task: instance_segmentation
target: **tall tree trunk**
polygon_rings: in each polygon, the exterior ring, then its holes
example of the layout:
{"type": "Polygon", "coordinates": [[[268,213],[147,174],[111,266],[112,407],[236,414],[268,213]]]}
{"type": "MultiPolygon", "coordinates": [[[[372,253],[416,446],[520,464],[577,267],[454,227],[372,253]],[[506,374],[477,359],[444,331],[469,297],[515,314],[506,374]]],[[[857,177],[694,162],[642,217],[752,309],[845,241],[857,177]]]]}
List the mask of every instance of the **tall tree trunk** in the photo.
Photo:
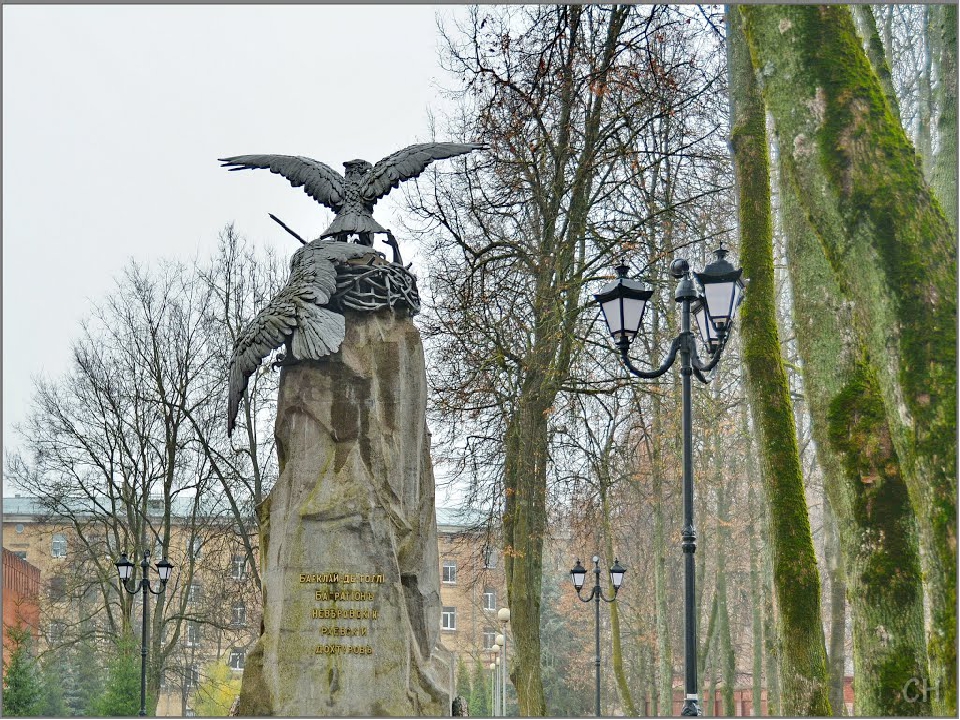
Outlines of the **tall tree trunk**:
{"type": "Polygon", "coordinates": [[[934,159],[931,177],[931,185],[954,232],[958,230],[958,140],[958,50],[957,46],[958,8],[957,4],[944,4],[930,7],[935,19],[932,30],[934,43],[933,58],[938,76],[937,103],[940,113],[937,125],[939,149],[934,159]]]}
{"type": "Polygon", "coordinates": [[[517,691],[521,716],[542,716],[546,710],[541,673],[540,620],[543,542],[546,531],[546,475],[548,432],[546,412],[550,404],[537,400],[534,392],[520,398],[519,407],[509,427],[506,440],[505,476],[507,492],[504,515],[505,557],[508,597],[514,641],[514,661],[511,665],[511,680],[517,691]]]}
{"type": "MultiPolygon", "coordinates": [[[[763,686],[763,660],[764,656],[763,635],[763,617],[760,566],[762,560],[758,535],[760,522],[761,508],[755,491],[754,474],[751,470],[753,449],[752,444],[747,453],[749,459],[747,473],[748,483],[747,502],[750,568],[750,592],[752,619],[752,715],[761,716],[761,697],[763,686]]],[[[743,429],[743,437],[750,438],[749,429],[744,414],[743,429]]]]}
{"type": "Polygon", "coordinates": [[[838,530],[835,516],[828,498],[824,495],[824,557],[829,579],[830,593],[830,629],[828,663],[830,690],[830,701],[834,716],[838,717],[846,715],[844,700],[846,613],[846,586],[842,562],[840,561],[838,530]]]}
{"type": "Polygon", "coordinates": [[[849,313],[844,309],[839,289],[818,237],[811,230],[799,202],[797,189],[781,153],[781,203],[793,297],[798,348],[802,361],[805,391],[813,423],[813,432],[829,507],[836,514],[853,623],[857,714],[880,715],[912,715],[929,713],[929,705],[907,701],[902,694],[912,678],[927,678],[923,629],[923,593],[921,583],[917,523],[890,439],[890,429],[882,415],[882,400],[869,392],[873,386],[867,382],[859,344],[851,331],[849,313]]]}
{"type": "Polygon", "coordinates": [[[860,29],[861,36],[866,46],[865,50],[881,85],[886,99],[894,116],[900,120],[900,110],[884,45],[879,33],[872,7],[865,4],[857,4],[851,6],[860,29]]]}
{"type": "Polygon", "coordinates": [[[766,489],[781,644],[781,712],[788,715],[826,715],[830,713],[824,637],[821,621],[820,582],[808,516],[792,410],[776,324],[776,313],[768,155],[764,108],[755,84],[750,54],[745,43],[739,15],[735,8],[727,13],[733,160],[737,184],[741,242],[741,261],[750,285],[742,310],[743,359],[748,379],[747,387],[757,431],[766,489]]]}
{"type": "Polygon", "coordinates": [[[781,138],[782,158],[794,180],[800,201],[823,245],[845,299],[850,302],[854,329],[876,373],[887,421],[920,529],[924,586],[932,610],[928,648],[932,687],[938,688],[933,711],[946,715],[956,715],[956,608],[957,604],[956,483],[956,236],[923,180],[912,146],[884,102],[882,91],[856,36],[849,10],[842,6],[779,6],[741,6],[755,66],[764,68],[764,96],[781,138]]]}
{"type": "MultiPolygon", "coordinates": [[[[655,389],[651,394],[651,430],[648,436],[653,496],[655,612],[655,622],[657,637],[657,646],[660,714],[672,715],[673,675],[673,659],[669,618],[667,575],[666,569],[667,555],[665,533],[663,485],[664,479],[664,467],[662,441],[664,437],[662,411],[659,393],[655,389]]],[[[653,347],[659,347],[660,326],[658,321],[659,307],[656,303],[651,303],[653,335],[653,347]]]]}
{"type": "Polygon", "coordinates": [[[722,683],[721,693],[724,715],[730,717],[735,715],[734,693],[736,684],[736,661],[730,625],[730,615],[728,605],[726,553],[732,544],[730,528],[729,503],[722,482],[717,489],[717,505],[718,523],[717,542],[718,546],[717,563],[718,629],[718,665],[721,671],[722,683]]]}
{"type": "MultiPolygon", "coordinates": [[[[620,621],[619,608],[617,602],[607,604],[610,616],[612,645],[612,663],[623,710],[627,716],[636,716],[637,712],[624,669],[620,630],[620,621]]],[[[605,551],[607,559],[615,558],[613,543],[613,535],[608,498],[608,483],[602,481],[600,485],[600,494],[605,551]]],[[[613,585],[608,576],[607,597],[614,597],[613,585]]]]}
{"type": "Polygon", "coordinates": [[[718,604],[717,594],[714,592],[707,629],[698,658],[698,676],[701,687],[701,708],[703,716],[709,716],[713,714],[710,698],[711,681],[710,676],[712,670],[714,653],[712,651],[715,645],[718,604]]]}
{"type": "Polygon", "coordinates": [[[780,677],[778,660],[780,655],[779,644],[776,628],[776,608],[773,587],[774,580],[772,550],[769,543],[764,543],[762,584],[763,594],[763,632],[766,666],[765,670],[768,704],[768,716],[784,715],[781,709],[780,677]]]}
{"type": "Polygon", "coordinates": [[[916,148],[920,156],[924,176],[929,179],[932,167],[933,155],[933,130],[934,102],[932,84],[932,54],[929,39],[931,35],[932,25],[929,5],[925,5],[923,9],[923,35],[920,39],[923,49],[923,64],[918,83],[918,112],[919,118],[916,148]]]}

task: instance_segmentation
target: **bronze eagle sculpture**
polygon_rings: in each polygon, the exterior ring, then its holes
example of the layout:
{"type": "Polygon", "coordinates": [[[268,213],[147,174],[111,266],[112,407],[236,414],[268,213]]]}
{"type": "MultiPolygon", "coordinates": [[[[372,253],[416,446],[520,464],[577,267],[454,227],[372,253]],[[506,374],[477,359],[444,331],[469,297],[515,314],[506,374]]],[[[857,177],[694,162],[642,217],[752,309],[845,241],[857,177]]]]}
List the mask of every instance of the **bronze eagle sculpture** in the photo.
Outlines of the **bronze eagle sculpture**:
{"type": "Polygon", "coordinates": [[[227,429],[230,436],[234,429],[241,399],[249,378],[271,351],[285,344],[287,353],[279,365],[293,364],[301,359],[319,359],[338,350],[345,336],[345,316],[324,307],[336,291],[337,264],[368,254],[370,249],[359,244],[317,239],[298,249],[291,258],[289,279],[286,284],[238,335],[229,364],[227,429]]]}
{"type": "Polygon", "coordinates": [[[231,171],[251,169],[267,169],[286,178],[293,187],[302,187],[309,196],[335,212],[336,216],[328,228],[320,235],[320,239],[331,237],[345,242],[351,234],[356,234],[360,244],[372,246],[374,233],[389,233],[372,216],[374,204],[402,182],[419,176],[432,161],[459,156],[485,147],[478,143],[441,143],[433,142],[412,145],[396,152],[373,164],[361,159],[344,162],[345,173],[342,175],[324,163],[307,157],[283,155],[246,155],[218,159],[231,171]]]}
{"type": "Polygon", "coordinates": [[[345,336],[345,320],[343,315],[325,307],[337,290],[337,266],[370,253],[374,234],[384,233],[394,248],[395,260],[399,257],[393,235],[372,218],[374,204],[404,181],[417,177],[432,161],[459,156],[484,147],[477,143],[423,143],[407,147],[372,165],[363,159],[344,162],[345,174],[341,175],[324,163],[302,156],[272,155],[246,155],[218,159],[230,170],[267,169],[286,178],[293,187],[303,187],[307,194],[336,213],[333,223],[316,239],[303,245],[291,258],[289,279],[286,284],[243,330],[237,338],[229,364],[227,429],[230,436],[234,430],[241,400],[251,375],[274,349],[286,345],[286,352],[277,365],[290,365],[305,359],[317,360],[338,351],[345,336]],[[356,235],[359,243],[348,242],[351,235],[356,235]]]}

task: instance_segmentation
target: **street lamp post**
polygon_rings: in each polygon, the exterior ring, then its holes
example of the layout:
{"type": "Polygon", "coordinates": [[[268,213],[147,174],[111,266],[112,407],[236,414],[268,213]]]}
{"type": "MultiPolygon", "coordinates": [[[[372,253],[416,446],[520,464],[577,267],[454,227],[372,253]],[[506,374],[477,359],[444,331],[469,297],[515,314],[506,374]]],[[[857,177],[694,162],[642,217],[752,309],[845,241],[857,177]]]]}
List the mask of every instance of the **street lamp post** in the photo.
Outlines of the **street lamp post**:
{"type": "Polygon", "coordinates": [[[599,557],[595,556],[591,559],[594,563],[595,584],[587,598],[582,597],[580,593],[585,581],[586,571],[578,558],[574,567],[571,571],[571,577],[579,599],[583,602],[595,601],[595,661],[596,677],[595,700],[596,716],[601,717],[601,662],[600,639],[600,600],[610,603],[615,601],[622,582],[625,570],[616,559],[610,570],[610,574],[614,592],[613,598],[608,599],[604,597],[600,583],[599,557]]]}
{"type": "Polygon", "coordinates": [[[510,609],[505,607],[499,610],[497,615],[502,627],[502,633],[496,637],[496,642],[503,648],[502,653],[503,660],[501,669],[502,671],[501,696],[501,711],[503,716],[506,716],[506,687],[508,675],[507,666],[507,625],[510,619],[510,609]]]}
{"type": "Polygon", "coordinates": [[[122,553],[120,560],[115,563],[120,579],[121,588],[132,595],[143,593],[142,631],[141,644],[141,683],[139,716],[146,716],[146,675],[147,649],[147,636],[149,605],[147,593],[158,595],[162,594],[170,577],[173,567],[164,557],[157,563],[156,568],[160,581],[160,591],[154,591],[151,587],[149,576],[149,551],[144,551],[142,560],[140,564],[142,577],[139,583],[134,585],[134,589],[128,588],[128,582],[133,576],[134,564],[129,561],[126,553],[122,553]]]}
{"type": "Polygon", "coordinates": [[[497,660],[500,669],[499,672],[500,693],[499,698],[500,716],[505,716],[505,687],[506,681],[505,644],[506,640],[504,634],[496,634],[496,644],[500,649],[500,653],[497,660]]]}
{"type": "Polygon", "coordinates": [[[619,349],[624,366],[636,377],[648,379],[659,377],[668,371],[679,354],[682,385],[683,523],[681,544],[685,562],[685,699],[681,714],[685,716],[702,716],[698,693],[696,658],[695,595],[695,569],[696,531],[694,526],[691,375],[706,384],[711,379],[707,376],[718,364],[729,337],[736,310],[743,297],[742,269],[736,269],[725,258],[727,252],[721,245],[715,252],[715,259],[699,273],[691,273],[688,262],[681,258],[675,259],[670,268],[671,275],[678,281],[674,299],[681,304],[681,332],[673,341],[667,357],[656,370],[646,372],[638,369],[630,361],[628,349],[639,331],[646,304],[653,294],[643,283],[626,277],[630,268],[623,264],[616,267],[617,279],[603,287],[595,297],[601,307],[607,326],[619,349]],[[712,359],[704,364],[697,355],[697,344],[691,328],[691,313],[695,318],[703,343],[712,359]]]}
{"type": "Polygon", "coordinates": [[[489,666],[491,673],[491,716],[496,716],[497,697],[496,662],[492,661],[489,666]]]}

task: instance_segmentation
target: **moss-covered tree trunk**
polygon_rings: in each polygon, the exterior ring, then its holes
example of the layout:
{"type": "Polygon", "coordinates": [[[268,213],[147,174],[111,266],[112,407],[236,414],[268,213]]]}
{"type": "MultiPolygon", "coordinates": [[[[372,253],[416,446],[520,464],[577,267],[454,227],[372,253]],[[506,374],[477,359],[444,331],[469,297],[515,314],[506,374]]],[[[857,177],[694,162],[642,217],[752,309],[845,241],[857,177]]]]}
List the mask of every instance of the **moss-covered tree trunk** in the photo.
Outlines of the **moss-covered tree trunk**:
{"type": "Polygon", "coordinates": [[[932,610],[928,646],[931,676],[929,685],[938,689],[934,711],[948,715],[956,714],[956,570],[957,566],[956,531],[956,309],[956,238],[941,209],[925,183],[914,150],[890,109],[857,37],[849,10],[843,6],[741,6],[755,67],[762,70],[764,97],[781,139],[782,158],[796,184],[798,197],[823,245],[843,295],[852,309],[852,325],[876,374],[887,422],[920,528],[924,586],[932,610]]]}
{"type": "MultiPolygon", "coordinates": [[[[759,521],[760,505],[753,480],[754,475],[748,466],[746,475],[748,479],[747,502],[750,569],[750,591],[752,631],[752,713],[755,717],[761,715],[761,697],[763,686],[763,617],[761,577],[761,566],[762,560],[759,539],[759,521]]],[[[743,437],[750,438],[748,425],[744,417],[743,428],[743,437]]],[[[752,454],[752,448],[748,448],[748,459],[752,454]]]]}
{"type": "Polygon", "coordinates": [[[774,580],[772,550],[768,542],[764,544],[763,561],[762,588],[763,592],[763,633],[765,668],[765,676],[767,692],[767,714],[771,716],[782,715],[780,698],[779,649],[779,640],[777,636],[776,608],[773,587],[774,580]]]}
{"type": "MultiPolygon", "coordinates": [[[[616,601],[608,604],[612,644],[612,662],[619,695],[623,711],[628,716],[636,716],[637,712],[624,668],[621,636],[619,607],[616,601]]],[[[604,465],[604,477],[600,484],[600,492],[604,546],[607,559],[616,557],[613,542],[613,531],[608,497],[609,479],[608,467],[605,460],[604,465]]],[[[610,598],[614,597],[614,588],[608,574],[608,586],[606,590],[606,596],[610,598]]]]}
{"type": "Polygon", "coordinates": [[[910,702],[903,694],[913,678],[927,678],[917,522],[903,481],[880,400],[851,327],[850,318],[831,268],[823,252],[820,238],[813,233],[799,203],[796,186],[781,155],[781,204],[793,298],[796,336],[803,369],[804,387],[813,423],[813,432],[829,505],[836,515],[852,617],[857,714],[874,715],[929,715],[929,703],[910,702]]]}
{"type": "Polygon", "coordinates": [[[806,503],[793,414],[776,323],[776,291],[774,274],[768,156],[764,108],[756,88],[750,56],[744,40],[739,17],[735,7],[727,13],[731,109],[731,141],[737,189],[741,243],[740,256],[749,287],[741,314],[740,324],[743,340],[743,359],[747,374],[747,390],[756,427],[764,472],[769,519],[768,532],[773,551],[773,569],[779,615],[779,631],[781,646],[781,713],[788,715],[830,715],[825,644],[821,618],[821,589],[806,503]]]}
{"type": "Polygon", "coordinates": [[[830,501],[824,497],[824,559],[830,587],[830,625],[828,645],[828,668],[830,687],[830,703],[835,717],[846,715],[844,700],[846,609],[846,587],[844,569],[840,558],[838,530],[830,501]]]}
{"type": "MultiPolygon", "coordinates": [[[[519,407],[508,428],[505,451],[505,480],[506,492],[504,520],[505,545],[504,549],[508,596],[514,640],[514,661],[511,665],[511,680],[517,691],[521,716],[544,716],[546,708],[542,682],[540,628],[543,544],[546,533],[546,485],[548,434],[547,411],[551,404],[534,386],[521,395],[519,407]]],[[[534,376],[525,385],[535,386],[539,382],[534,376]]]]}
{"type": "Polygon", "coordinates": [[[931,176],[931,185],[954,232],[958,230],[958,149],[958,52],[957,48],[958,8],[957,4],[944,4],[929,8],[935,19],[932,27],[934,52],[933,57],[939,80],[937,92],[940,113],[937,125],[939,149],[934,158],[931,176]]]}
{"type": "Polygon", "coordinates": [[[722,679],[721,696],[724,715],[730,717],[735,715],[736,660],[731,628],[728,601],[727,581],[728,571],[726,560],[727,553],[732,547],[730,515],[726,489],[720,483],[717,490],[717,543],[718,547],[717,560],[717,578],[716,582],[718,610],[718,642],[717,655],[722,679]]]}
{"type": "Polygon", "coordinates": [[[881,85],[886,99],[895,117],[900,118],[900,110],[885,49],[878,29],[873,11],[870,5],[864,4],[852,5],[852,10],[859,26],[859,31],[865,45],[865,50],[881,85]]]}

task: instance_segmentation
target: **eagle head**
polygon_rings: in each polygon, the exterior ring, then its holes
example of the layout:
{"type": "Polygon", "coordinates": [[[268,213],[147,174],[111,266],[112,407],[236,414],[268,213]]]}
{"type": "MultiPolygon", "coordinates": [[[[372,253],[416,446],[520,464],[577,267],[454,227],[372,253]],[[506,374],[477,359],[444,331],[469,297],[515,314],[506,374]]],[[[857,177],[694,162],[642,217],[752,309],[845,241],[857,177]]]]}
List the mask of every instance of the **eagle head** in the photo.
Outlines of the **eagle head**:
{"type": "Polygon", "coordinates": [[[364,173],[372,168],[372,164],[366,160],[360,159],[354,159],[343,163],[345,170],[345,177],[352,179],[354,178],[359,179],[364,173]]]}

